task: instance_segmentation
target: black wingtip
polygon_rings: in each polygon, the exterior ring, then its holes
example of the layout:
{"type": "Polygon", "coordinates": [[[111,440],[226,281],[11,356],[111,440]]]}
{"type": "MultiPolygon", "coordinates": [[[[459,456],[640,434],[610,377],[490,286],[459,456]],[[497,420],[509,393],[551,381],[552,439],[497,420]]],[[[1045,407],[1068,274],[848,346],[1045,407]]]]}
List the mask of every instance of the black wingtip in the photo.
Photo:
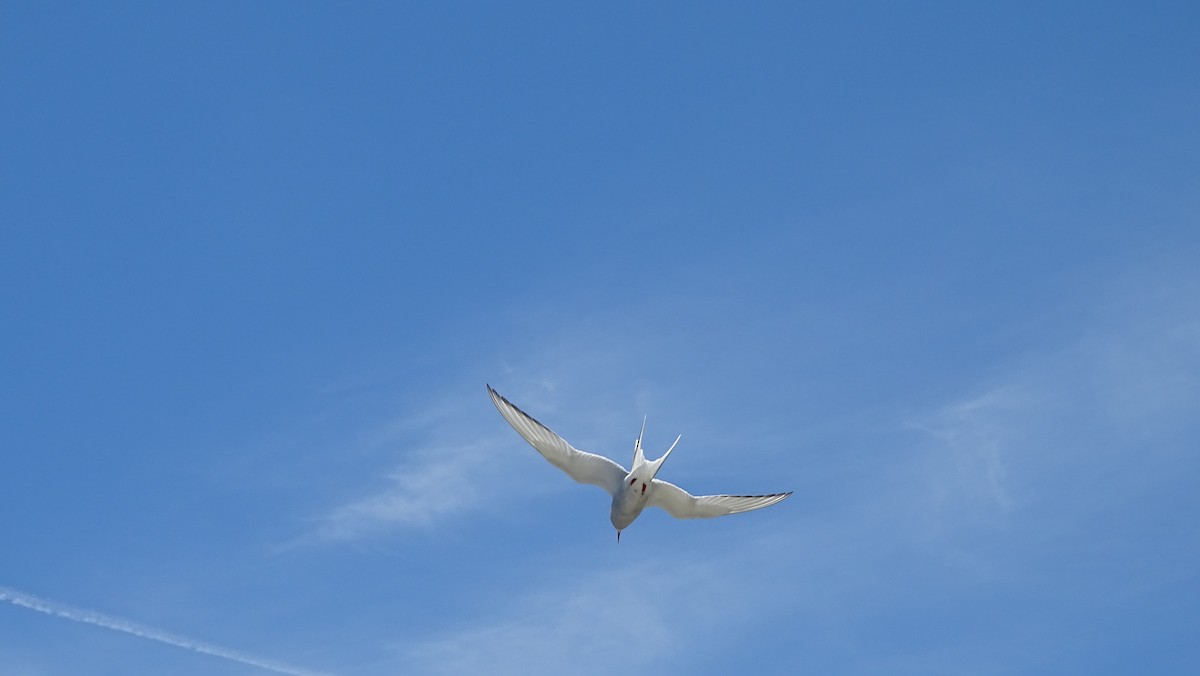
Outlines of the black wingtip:
{"type": "Polygon", "coordinates": [[[733,495],[723,494],[717,497],[749,498],[769,498],[780,497],[785,498],[793,494],[791,491],[784,493],[766,494],[748,495],[733,495]]]}
{"type": "Polygon", "coordinates": [[[551,434],[558,435],[547,426],[532,416],[510,401],[504,396],[497,392],[488,385],[489,392],[493,397],[514,410],[522,416],[551,434]]]}

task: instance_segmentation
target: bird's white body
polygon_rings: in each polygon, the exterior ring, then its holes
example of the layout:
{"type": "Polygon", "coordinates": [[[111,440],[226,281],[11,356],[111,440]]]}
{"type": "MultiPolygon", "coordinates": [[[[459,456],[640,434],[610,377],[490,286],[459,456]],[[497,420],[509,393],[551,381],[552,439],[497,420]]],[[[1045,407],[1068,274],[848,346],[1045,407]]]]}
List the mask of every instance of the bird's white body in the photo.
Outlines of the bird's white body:
{"type": "Polygon", "coordinates": [[[651,461],[645,459],[641,445],[642,433],[636,439],[632,469],[627,471],[619,464],[605,457],[578,450],[545,426],[518,408],[489,386],[487,388],[494,405],[515,430],[550,462],[578,482],[596,485],[606,490],[612,497],[610,519],[618,534],[632,523],[648,505],[660,507],[676,518],[708,518],[758,509],[780,502],[791,494],[694,496],[674,485],[654,477],[677,443],[679,439],[658,459],[651,461]]]}
{"type": "MultiPolygon", "coordinates": [[[[641,513],[647,505],[648,497],[644,494],[640,494],[626,485],[621,488],[613,497],[610,515],[610,519],[615,528],[619,531],[623,530],[631,524],[641,513]]],[[[632,481],[637,482],[636,478],[632,481]]]]}

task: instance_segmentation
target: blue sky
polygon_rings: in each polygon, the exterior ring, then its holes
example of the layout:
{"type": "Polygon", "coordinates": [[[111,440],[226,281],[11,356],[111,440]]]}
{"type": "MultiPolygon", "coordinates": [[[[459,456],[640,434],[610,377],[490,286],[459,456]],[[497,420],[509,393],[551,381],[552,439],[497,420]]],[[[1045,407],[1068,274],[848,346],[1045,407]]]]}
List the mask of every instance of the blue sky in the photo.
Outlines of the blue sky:
{"type": "Polygon", "coordinates": [[[0,284],[2,452],[0,514],[0,673],[11,674],[497,673],[607,673],[620,668],[703,674],[1055,674],[1196,673],[1200,596],[1196,437],[1200,434],[1200,13],[1194,3],[679,3],[564,6],[560,3],[8,3],[0,9],[0,284]],[[539,458],[491,408],[487,382],[578,446],[628,463],[643,414],[652,457],[684,433],[662,476],[695,492],[796,492],[787,502],[754,514],[686,523],[649,511],[616,544],[603,492],[575,485],[539,458]]]}

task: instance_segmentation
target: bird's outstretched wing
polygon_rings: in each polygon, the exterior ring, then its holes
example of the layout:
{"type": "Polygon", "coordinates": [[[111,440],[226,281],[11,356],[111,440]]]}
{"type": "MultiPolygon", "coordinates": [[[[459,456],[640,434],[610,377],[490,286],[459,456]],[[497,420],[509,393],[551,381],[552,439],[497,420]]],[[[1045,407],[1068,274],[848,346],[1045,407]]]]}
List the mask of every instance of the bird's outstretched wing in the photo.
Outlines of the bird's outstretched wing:
{"type": "Polygon", "coordinates": [[[672,516],[678,518],[708,518],[755,510],[778,503],[789,496],[792,492],[751,496],[717,495],[693,496],[676,485],[654,478],[647,505],[662,508],[672,516]]]}
{"type": "Polygon", "coordinates": [[[579,450],[573,447],[561,437],[514,405],[488,385],[487,389],[492,401],[501,414],[523,438],[553,465],[563,471],[577,482],[599,486],[611,495],[617,491],[628,472],[617,463],[605,457],[579,450]]]}

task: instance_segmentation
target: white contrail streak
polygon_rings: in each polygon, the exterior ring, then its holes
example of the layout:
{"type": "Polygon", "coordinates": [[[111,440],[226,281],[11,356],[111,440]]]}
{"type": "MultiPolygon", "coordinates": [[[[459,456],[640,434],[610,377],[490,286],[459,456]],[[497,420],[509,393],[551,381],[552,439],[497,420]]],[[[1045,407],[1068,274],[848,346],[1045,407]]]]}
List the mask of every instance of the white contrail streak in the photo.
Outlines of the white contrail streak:
{"type": "Polygon", "coordinates": [[[331,676],[320,672],[316,672],[265,659],[244,653],[104,614],[48,600],[0,585],[0,601],[6,601],[14,605],[69,620],[98,626],[185,649],[234,661],[290,676],[331,676]]]}

